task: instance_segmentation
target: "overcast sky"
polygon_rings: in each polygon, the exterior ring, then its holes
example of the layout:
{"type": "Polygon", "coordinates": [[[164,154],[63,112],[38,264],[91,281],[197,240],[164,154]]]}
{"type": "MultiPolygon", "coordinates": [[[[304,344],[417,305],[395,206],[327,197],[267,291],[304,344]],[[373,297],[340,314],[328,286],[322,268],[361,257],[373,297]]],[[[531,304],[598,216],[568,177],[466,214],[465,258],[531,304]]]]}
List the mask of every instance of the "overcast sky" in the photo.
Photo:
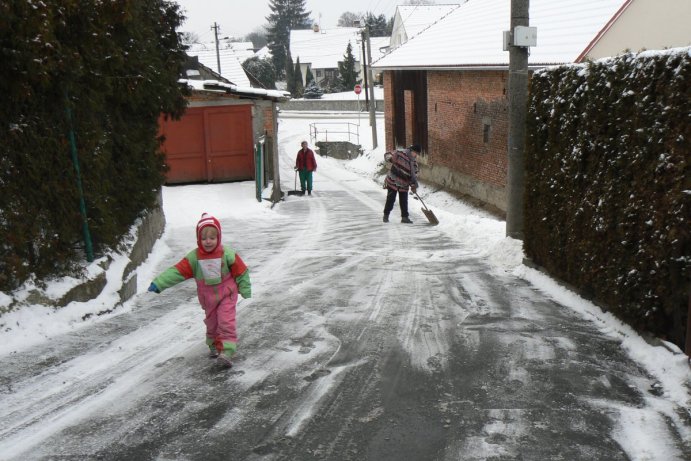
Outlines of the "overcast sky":
{"type": "MultiPolygon", "coordinates": [[[[213,33],[211,29],[214,22],[219,24],[221,37],[230,36],[241,37],[251,32],[258,27],[267,23],[265,18],[270,14],[269,0],[175,0],[182,8],[187,19],[180,30],[196,33],[202,41],[213,41],[213,33]]],[[[405,0],[349,0],[344,2],[332,0],[306,0],[306,10],[311,12],[312,20],[319,21],[321,15],[320,25],[325,28],[332,28],[336,26],[338,19],[342,13],[348,11],[356,13],[372,11],[375,15],[384,14],[388,20],[393,15],[398,4],[403,4],[405,0]]]]}

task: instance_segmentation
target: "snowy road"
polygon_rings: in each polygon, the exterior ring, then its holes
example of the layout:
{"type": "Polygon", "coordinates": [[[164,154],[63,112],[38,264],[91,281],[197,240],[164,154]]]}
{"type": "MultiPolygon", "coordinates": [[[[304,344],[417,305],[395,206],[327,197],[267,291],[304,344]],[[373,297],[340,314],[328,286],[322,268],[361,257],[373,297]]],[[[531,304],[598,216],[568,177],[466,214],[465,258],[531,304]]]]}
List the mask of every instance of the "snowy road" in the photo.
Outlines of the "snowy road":
{"type": "MultiPolygon", "coordinates": [[[[290,197],[274,209],[248,219],[238,216],[221,217],[224,233],[252,270],[253,298],[239,303],[240,350],[232,370],[222,370],[206,358],[202,314],[191,281],[159,294],[139,294],[131,309],[33,349],[0,358],[0,460],[96,459],[107,460],[479,460],[495,459],[568,460],[691,459],[691,441],[669,419],[678,409],[661,412],[666,403],[650,392],[655,381],[623,352],[618,341],[598,330],[592,323],[517,277],[493,269],[473,244],[428,225],[412,200],[414,225],[380,222],[385,194],[375,183],[344,169],[339,161],[320,158],[313,197],[290,197]]],[[[193,244],[193,223],[169,219],[158,271],[177,261],[193,244]]],[[[165,188],[165,207],[193,207],[201,189],[208,203],[234,204],[223,185],[165,188]]],[[[290,120],[282,122],[282,180],[292,188],[292,159],[304,131],[292,129],[290,120]]]]}

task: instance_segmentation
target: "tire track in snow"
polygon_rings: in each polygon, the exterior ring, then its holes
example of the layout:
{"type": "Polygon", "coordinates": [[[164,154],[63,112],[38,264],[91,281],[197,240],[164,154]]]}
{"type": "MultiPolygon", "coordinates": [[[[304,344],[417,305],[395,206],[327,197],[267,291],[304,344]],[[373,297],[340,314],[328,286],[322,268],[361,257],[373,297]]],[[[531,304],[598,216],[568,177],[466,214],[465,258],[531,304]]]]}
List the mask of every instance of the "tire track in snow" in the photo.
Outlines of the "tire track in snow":
{"type": "MultiPolygon", "coordinates": [[[[99,351],[82,355],[52,367],[45,372],[15,383],[16,391],[2,398],[3,417],[0,426],[0,452],[9,457],[18,456],[67,427],[97,412],[104,403],[124,398],[134,398],[132,393],[141,397],[151,369],[171,358],[171,354],[183,353],[189,346],[192,334],[167,349],[152,346],[149,334],[140,329],[118,339],[99,351]],[[106,353],[110,358],[104,362],[101,357],[106,353]]],[[[180,328],[192,327],[188,312],[195,306],[187,305],[184,309],[180,308],[167,313],[162,319],[165,330],[159,330],[166,336],[179,338],[180,328]]]]}

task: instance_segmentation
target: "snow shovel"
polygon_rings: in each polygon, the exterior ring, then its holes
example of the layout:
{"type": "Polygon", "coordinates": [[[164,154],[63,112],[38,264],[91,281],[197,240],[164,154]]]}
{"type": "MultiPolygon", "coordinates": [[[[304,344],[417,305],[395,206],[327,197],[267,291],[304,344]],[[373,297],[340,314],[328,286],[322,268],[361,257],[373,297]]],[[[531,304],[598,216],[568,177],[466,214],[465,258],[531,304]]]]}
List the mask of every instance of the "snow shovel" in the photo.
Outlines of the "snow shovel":
{"type": "Polygon", "coordinates": [[[427,218],[430,224],[433,225],[438,225],[439,223],[438,219],[437,218],[432,211],[433,210],[428,209],[421,198],[417,193],[416,190],[414,193],[418,200],[422,203],[423,207],[421,210],[427,218]]]}
{"type": "Polygon", "coordinates": [[[297,190],[297,175],[298,173],[296,169],[295,171],[294,190],[290,191],[288,191],[288,195],[301,195],[302,193],[302,192],[297,190]]]}

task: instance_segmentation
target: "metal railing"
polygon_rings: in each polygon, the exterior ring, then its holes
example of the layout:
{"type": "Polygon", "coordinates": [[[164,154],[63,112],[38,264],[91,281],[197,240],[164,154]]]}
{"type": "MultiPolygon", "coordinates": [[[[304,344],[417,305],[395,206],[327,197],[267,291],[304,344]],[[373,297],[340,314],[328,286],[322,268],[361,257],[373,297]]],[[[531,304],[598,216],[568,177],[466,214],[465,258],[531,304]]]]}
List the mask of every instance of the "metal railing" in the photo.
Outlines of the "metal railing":
{"type": "Polygon", "coordinates": [[[314,122],[309,124],[310,132],[310,140],[313,145],[317,142],[327,142],[346,141],[355,144],[359,144],[359,124],[348,122],[314,122]]]}

